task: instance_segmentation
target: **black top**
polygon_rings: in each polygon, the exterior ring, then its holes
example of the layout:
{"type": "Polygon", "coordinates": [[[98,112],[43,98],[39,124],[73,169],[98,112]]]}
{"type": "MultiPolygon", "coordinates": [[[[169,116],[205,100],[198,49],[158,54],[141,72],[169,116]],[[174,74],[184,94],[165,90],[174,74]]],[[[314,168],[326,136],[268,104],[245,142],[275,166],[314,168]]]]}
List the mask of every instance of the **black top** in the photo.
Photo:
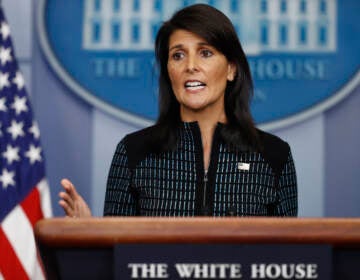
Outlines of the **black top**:
{"type": "Polygon", "coordinates": [[[105,200],[104,215],[176,216],[197,216],[201,215],[220,216],[296,216],[298,207],[297,200],[297,186],[295,169],[289,145],[278,137],[259,130],[260,141],[264,149],[260,152],[250,149],[231,149],[221,137],[221,123],[217,126],[214,135],[208,172],[204,172],[202,145],[200,130],[197,123],[182,123],[178,133],[178,142],[174,150],[158,153],[152,152],[149,144],[153,135],[158,131],[156,125],[128,135],[118,144],[109,173],[105,200]]]}

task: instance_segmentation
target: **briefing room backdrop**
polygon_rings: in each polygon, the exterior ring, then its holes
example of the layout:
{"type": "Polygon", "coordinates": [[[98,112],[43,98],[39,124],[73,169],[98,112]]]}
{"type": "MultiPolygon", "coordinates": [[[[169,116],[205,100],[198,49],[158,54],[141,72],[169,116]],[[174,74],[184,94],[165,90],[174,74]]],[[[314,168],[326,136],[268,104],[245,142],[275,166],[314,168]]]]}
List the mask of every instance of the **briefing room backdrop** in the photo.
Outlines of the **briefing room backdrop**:
{"type": "MultiPolygon", "coordinates": [[[[55,216],[63,214],[57,203],[61,178],[67,177],[72,180],[80,192],[89,203],[95,215],[102,214],[107,173],[116,144],[125,134],[141,128],[150,123],[155,114],[153,109],[146,108],[147,97],[151,95],[152,107],[156,102],[152,87],[137,93],[146,82],[138,83],[130,76],[122,86],[120,77],[115,77],[105,83],[98,77],[104,69],[104,61],[95,60],[94,79],[84,80],[80,73],[82,65],[76,62],[84,55],[91,55],[100,51],[92,40],[101,41],[101,21],[92,20],[92,25],[86,26],[86,18],[91,16],[90,5],[95,10],[110,4],[114,10],[123,8],[130,3],[135,10],[149,2],[161,12],[161,20],[170,13],[169,3],[181,2],[181,5],[198,2],[205,2],[215,5],[225,5],[228,9],[271,13],[266,17],[255,16],[261,23],[251,23],[247,21],[235,26],[243,37],[252,68],[258,78],[255,82],[258,89],[265,88],[270,89],[269,95],[261,90],[255,91],[254,110],[262,128],[281,137],[290,143],[297,169],[299,192],[299,216],[360,216],[360,123],[359,42],[360,26],[354,15],[360,11],[360,2],[356,0],[279,0],[257,1],[252,0],[182,1],[133,0],[129,1],[97,0],[2,0],[2,5],[9,23],[18,61],[25,78],[41,133],[55,216]],[[296,17],[297,13],[294,9],[296,2],[301,12],[311,11],[315,4],[331,15],[323,21],[327,24],[318,26],[320,44],[329,41],[319,49],[304,42],[311,36],[311,24],[317,21],[318,15],[313,14],[303,18],[308,19],[298,26],[299,37],[307,47],[296,45],[281,49],[271,49],[273,40],[267,32],[273,27],[267,24],[283,18],[271,14],[273,7],[280,7],[280,13],[288,10],[296,17]],[[121,96],[129,96],[137,94],[139,98],[130,98],[124,106],[130,106],[122,111],[131,112],[130,118],[114,112],[113,107],[109,110],[88,96],[84,98],[75,88],[79,87],[64,80],[65,74],[82,81],[80,86],[101,100],[112,99],[121,103],[121,96]],[[279,84],[280,67],[288,67],[292,61],[310,76],[302,80],[294,78],[279,84]],[[259,24],[258,40],[263,44],[256,44],[250,24],[259,24]],[[77,46],[79,52],[68,53],[68,45],[75,45],[79,37],[82,44],[77,46]],[[301,95],[317,98],[321,91],[325,93],[319,100],[304,101],[301,95]],[[104,92],[115,86],[117,91],[103,98],[104,92]],[[304,63],[297,55],[312,57],[304,63]],[[266,81],[260,77],[266,74],[267,66],[270,78],[266,81]],[[75,21],[84,23],[80,26],[68,26],[75,21]],[[81,20],[76,19],[75,12],[81,10],[81,20]],[[252,59],[262,52],[266,53],[260,59],[252,59]],[[69,64],[74,68],[55,68],[69,64]],[[272,118],[281,118],[282,122],[274,122],[272,118]],[[288,110],[301,112],[292,115],[288,110]],[[49,49],[56,56],[49,57],[49,49]]],[[[129,55],[122,47],[140,52],[149,49],[151,37],[140,32],[141,23],[134,21],[131,31],[134,40],[139,40],[144,44],[137,46],[109,46],[102,42],[102,50],[111,50],[112,54],[119,57],[129,55]]],[[[292,24],[285,20],[278,30],[278,39],[282,44],[292,40],[294,29],[286,29],[292,24]]],[[[115,24],[110,35],[116,38],[126,35],[125,28],[115,24]]],[[[116,68],[123,74],[133,71],[131,61],[127,60],[116,68]]],[[[241,15],[233,13],[231,18],[241,23],[243,19],[241,15]]],[[[155,34],[157,25],[149,31],[155,34]]]]}

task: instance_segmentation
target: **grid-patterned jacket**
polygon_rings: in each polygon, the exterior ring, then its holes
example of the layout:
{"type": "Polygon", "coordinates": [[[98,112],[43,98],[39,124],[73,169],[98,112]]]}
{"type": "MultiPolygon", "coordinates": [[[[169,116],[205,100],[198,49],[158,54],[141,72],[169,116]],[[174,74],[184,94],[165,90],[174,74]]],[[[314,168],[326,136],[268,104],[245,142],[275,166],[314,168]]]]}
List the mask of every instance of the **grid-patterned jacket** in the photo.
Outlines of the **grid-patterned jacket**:
{"type": "Polygon", "coordinates": [[[216,128],[213,141],[209,168],[206,175],[203,166],[203,156],[200,130],[197,123],[183,123],[179,131],[179,139],[175,150],[159,153],[154,153],[150,151],[146,143],[156,130],[155,126],[128,135],[118,144],[109,173],[105,200],[104,215],[177,216],[195,216],[199,215],[226,216],[297,216],[297,186],[295,169],[289,145],[277,137],[262,131],[258,131],[264,148],[261,153],[249,150],[244,151],[231,149],[222,139],[219,132],[221,124],[216,128]]]}

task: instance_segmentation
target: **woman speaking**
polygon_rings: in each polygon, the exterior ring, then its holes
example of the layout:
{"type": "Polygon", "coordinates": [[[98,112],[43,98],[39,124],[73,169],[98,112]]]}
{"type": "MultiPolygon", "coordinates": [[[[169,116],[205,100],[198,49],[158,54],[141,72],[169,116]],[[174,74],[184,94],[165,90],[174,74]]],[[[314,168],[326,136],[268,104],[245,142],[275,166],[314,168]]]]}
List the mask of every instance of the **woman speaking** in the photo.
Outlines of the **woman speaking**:
{"type": "MultiPolygon", "coordinates": [[[[251,73],[244,52],[231,22],[222,12],[208,5],[198,4],[181,9],[160,27],[155,44],[155,53],[160,72],[159,81],[159,116],[155,125],[125,136],[118,144],[112,162],[108,177],[105,199],[104,215],[110,216],[296,216],[298,211],[296,173],[289,145],[277,137],[257,129],[254,124],[250,111],[250,102],[253,92],[251,73]]],[[[69,180],[65,179],[61,182],[64,189],[59,195],[61,199],[59,203],[69,217],[87,217],[92,215],[90,209],[69,180]]]]}

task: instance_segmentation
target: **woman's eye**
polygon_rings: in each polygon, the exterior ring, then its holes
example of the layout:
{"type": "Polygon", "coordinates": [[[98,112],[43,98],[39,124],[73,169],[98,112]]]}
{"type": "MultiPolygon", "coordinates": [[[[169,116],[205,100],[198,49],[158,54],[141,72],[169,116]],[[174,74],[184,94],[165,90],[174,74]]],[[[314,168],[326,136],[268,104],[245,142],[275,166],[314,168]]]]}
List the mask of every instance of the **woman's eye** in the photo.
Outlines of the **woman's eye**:
{"type": "Polygon", "coordinates": [[[207,49],[201,51],[201,55],[204,57],[209,57],[213,55],[213,52],[209,50],[205,50],[207,49]]]}
{"type": "Polygon", "coordinates": [[[175,60],[179,60],[184,57],[183,53],[180,52],[176,52],[172,54],[172,58],[175,60]]]}

